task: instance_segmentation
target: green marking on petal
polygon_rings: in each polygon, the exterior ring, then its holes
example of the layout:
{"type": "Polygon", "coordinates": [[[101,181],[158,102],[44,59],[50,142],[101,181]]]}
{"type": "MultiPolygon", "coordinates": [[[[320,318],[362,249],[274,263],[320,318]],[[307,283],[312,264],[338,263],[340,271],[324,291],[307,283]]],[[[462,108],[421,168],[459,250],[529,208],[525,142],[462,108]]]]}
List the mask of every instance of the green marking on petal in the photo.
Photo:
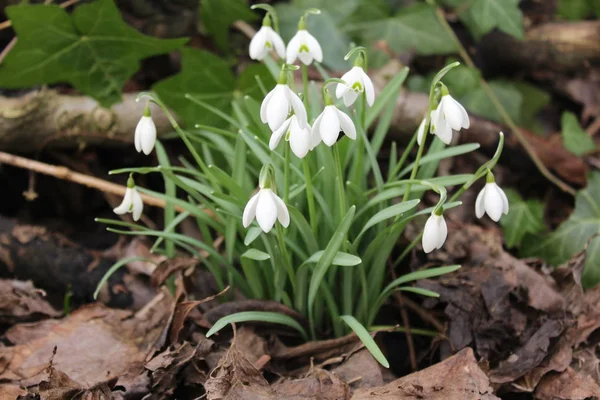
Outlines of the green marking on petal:
{"type": "Polygon", "coordinates": [[[273,47],[272,43],[270,41],[266,41],[265,46],[270,49],[271,48],[273,47]]]}
{"type": "Polygon", "coordinates": [[[356,82],[352,85],[351,89],[356,91],[361,92],[363,91],[363,87],[361,83],[360,82],[356,82]]]}
{"type": "Polygon", "coordinates": [[[308,53],[310,51],[308,47],[304,44],[303,43],[300,47],[299,52],[306,52],[308,53]]]}

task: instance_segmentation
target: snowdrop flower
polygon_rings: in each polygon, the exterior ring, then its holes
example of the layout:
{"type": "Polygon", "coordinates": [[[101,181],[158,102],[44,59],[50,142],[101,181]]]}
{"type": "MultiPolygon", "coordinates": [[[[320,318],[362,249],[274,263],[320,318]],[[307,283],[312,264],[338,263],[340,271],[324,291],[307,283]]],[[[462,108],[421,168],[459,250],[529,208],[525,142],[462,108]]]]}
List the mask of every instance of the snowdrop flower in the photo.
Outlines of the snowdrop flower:
{"type": "Polygon", "coordinates": [[[307,113],[303,103],[299,96],[290,89],[287,85],[287,74],[282,70],[278,83],[273,90],[268,93],[261,104],[260,116],[263,123],[267,123],[273,132],[279,129],[288,118],[288,114],[293,110],[297,118],[298,125],[303,129],[308,126],[307,117],[307,113]]]}
{"type": "MultiPolygon", "coordinates": [[[[358,61],[352,69],[345,74],[341,78],[346,84],[338,83],[336,90],[336,98],[344,98],[344,104],[348,107],[354,103],[358,97],[360,93],[365,92],[368,105],[373,106],[375,95],[373,84],[371,80],[362,67],[362,61],[358,61]]],[[[360,55],[356,60],[362,60],[360,55]]]]}
{"type": "Polygon", "coordinates": [[[272,174],[272,166],[266,164],[261,171],[259,181],[260,190],[248,202],[244,210],[242,220],[243,226],[247,228],[255,218],[263,232],[268,233],[273,227],[277,219],[284,227],[288,227],[290,222],[290,216],[286,205],[281,198],[277,196],[271,188],[273,183],[272,174]]]}
{"type": "Polygon", "coordinates": [[[280,58],[285,58],[285,44],[280,36],[271,26],[271,20],[268,13],[263,20],[263,25],[251,40],[249,48],[249,54],[251,59],[258,60],[263,60],[268,53],[270,51],[274,49],[280,58]]]}
{"type": "Polygon", "coordinates": [[[315,60],[318,62],[322,62],[323,58],[322,48],[314,36],[309,33],[306,29],[305,17],[304,16],[300,19],[297,32],[288,44],[287,51],[287,63],[292,64],[298,59],[306,65],[310,65],[315,60]]]}
{"type": "Polygon", "coordinates": [[[149,106],[146,105],[143,116],[141,118],[136,127],[134,138],[135,149],[138,153],[143,151],[144,154],[149,155],[155,146],[157,135],[156,127],[151,117],[149,106]]]}
{"type": "Polygon", "coordinates": [[[305,128],[301,128],[298,122],[297,115],[293,115],[286,120],[277,130],[272,133],[269,143],[270,150],[273,150],[277,147],[284,135],[289,142],[292,152],[299,158],[304,158],[311,149],[312,131],[309,124],[305,128]]]}
{"type": "Polygon", "coordinates": [[[431,132],[436,135],[446,144],[451,144],[453,130],[458,132],[461,128],[468,129],[470,125],[469,117],[464,107],[449,94],[446,87],[442,85],[442,97],[438,106],[437,109],[431,112],[431,132]]]}
{"type": "Polygon", "coordinates": [[[425,253],[429,253],[435,249],[440,249],[443,245],[447,237],[447,226],[443,215],[438,215],[433,211],[431,215],[425,223],[422,239],[422,246],[425,253]]]}
{"type": "Polygon", "coordinates": [[[486,212],[493,221],[498,222],[502,215],[503,214],[508,214],[509,210],[509,205],[508,200],[504,192],[495,182],[493,175],[489,171],[486,180],[486,184],[477,196],[475,206],[475,213],[478,218],[482,218],[486,212]]]}
{"type": "Polygon", "coordinates": [[[133,221],[138,221],[143,211],[143,202],[141,197],[135,186],[134,179],[130,176],[127,183],[127,187],[122,203],[117,207],[113,209],[113,212],[119,215],[123,215],[127,213],[132,213],[133,221]]]}
{"type": "Polygon", "coordinates": [[[420,124],[417,131],[417,142],[419,146],[421,146],[424,138],[425,136],[425,128],[426,118],[423,118],[423,119],[420,124]]]}
{"type": "Polygon", "coordinates": [[[341,111],[333,104],[333,100],[330,95],[326,94],[325,99],[325,107],[323,112],[318,116],[313,125],[313,139],[312,148],[316,147],[321,140],[329,147],[333,146],[336,142],[338,138],[340,130],[344,132],[350,139],[355,140],[356,138],[356,129],[354,123],[348,115],[341,111]]]}

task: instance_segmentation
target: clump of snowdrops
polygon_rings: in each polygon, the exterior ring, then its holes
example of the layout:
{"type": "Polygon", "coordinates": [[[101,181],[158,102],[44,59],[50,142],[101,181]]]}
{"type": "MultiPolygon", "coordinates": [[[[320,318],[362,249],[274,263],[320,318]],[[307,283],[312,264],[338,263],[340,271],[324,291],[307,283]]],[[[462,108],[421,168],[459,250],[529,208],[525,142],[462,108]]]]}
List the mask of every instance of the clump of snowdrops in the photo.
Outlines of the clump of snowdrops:
{"type": "Polygon", "coordinates": [[[429,108],[412,140],[403,150],[391,143],[387,170],[382,170],[376,158],[385,142],[400,89],[409,71],[405,67],[377,94],[369,75],[367,50],[356,46],[346,55],[350,70],[339,79],[329,77],[318,63],[324,58],[321,46],[306,28],[306,19],[319,10],[309,9],[300,19],[297,33],[286,46],[279,35],[276,12],[267,5],[253,6],[267,10],[262,25],[249,44],[250,58],[267,63],[277,82],[274,88],[263,88],[264,100],[260,103],[249,97],[234,99],[232,116],[191,95],[186,98],[222,118],[227,129],[203,126],[183,130],[156,94],[146,93],[140,97],[161,107],[190,153],[180,157],[181,166],[172,166],[162,145],[158,141],[148,105],[135,132],[135,149],[148,155],[155,150],[159,166],[123,169],[111,173],[129,173],[128,187],[122,204],[114,210],[118,215],[131,212],[136,222],[144,209],[139,192],[165,200],[164,230],[153,230],[139,224],[113,220],[103,220],[114,232],[158,238],[152,250],[172,257],[181,252],[195,257],[211,272],[220,289],[230,285],[249,298],[277,300],[306,316],[310,326],[303,326],[290,316],[269,312],[243,312],[224,317],[207,333],[211,335],[231,322],[262,321],[292,326],[306,339],[331,335],[340,336],[352,329],[383,366],[388,363],[369,334],[381,306],[394,291],[401,290],[435,297],[437,293],[407,285],[415,280],[453,272],[460,266],[444,266],[416,271],[390,281],[388,271],[399,264],[414,247],[420,244],[426,253],[442,248],[448,234],[444,211],[462,204],[457,200],[474,182],[485,177],[487,183],[476,199],[476,215],[481,218],[486,212],[495,222],[509,210],[505,194],[495,183],[492,171],[504,146],[501,132],[497,153],[474,173],[436,177],[440,160],[477,150],[478,143],[451,146],[453,132],[470,127],[466,110],[453,98],[441,78],[459,63],[449,64],[437,74],[430,85],[429,108]],[[165,182],[165,194],[135,186],[136,174],[161,173],[165,182]],[[195,218],[201,235],[200,240],[178,233],[178,225],[187,218],[195,218]],[[397,244],[410,223],[423,224],[421,232],[408,246],[398,249],[397,244]],[[312,63],[323,74],[323,84],[308,81],[308,68],[312,63]],[[421,205],[421,199],[428,190],[437,193],[439,201],[432,206],[421,205]],[[295,73],[301,68],[302,87],[297,87],[295,73]],[[448,187],[455,187],[452,197],[446,196],[448,187]],[[223,240],[224,248],[216,246],[223,240]]]}

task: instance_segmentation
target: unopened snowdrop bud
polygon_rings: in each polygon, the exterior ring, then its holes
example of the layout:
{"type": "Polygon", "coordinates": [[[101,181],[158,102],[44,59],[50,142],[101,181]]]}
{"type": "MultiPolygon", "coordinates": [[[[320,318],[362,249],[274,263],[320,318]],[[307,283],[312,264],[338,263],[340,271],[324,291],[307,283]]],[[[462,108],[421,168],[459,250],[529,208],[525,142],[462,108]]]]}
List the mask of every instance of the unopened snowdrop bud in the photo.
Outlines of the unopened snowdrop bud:
{"type": "Polygon", "coordinates": [[[354,103],[358,97],[360,93],[365,92],[368,105],[372,106],[374,102],[375,98],[374,86],[370,78],[365,72],[363,68],[363,56],[359,55],[356,60],[353,68],[341,77],[345,84],[338,83],[336,90],[336,98],[343,98],[344,104],[348,107],[354,103]]]}
{"type": "Polygon", "coordinates": [[[279,78],[278,83],[273,90],[269,92],[262,102],[260,112],[261,121],[268,124],[272,132],[278,130],[288,118],[289,113],[293,111],[297,118],[298,125],[303,129],[308,126],[307,117],[307,113],[303,103],[299,96],[290,89],[287,85],[287,73],[282,71],[279,78]]]}
{"type": "Polygon", "coordinates": [[[338,138],[340,130],[352,140],[356,140],[356,129],[352,120],[348,115],[341,111],[333,104],[333,100],[327,92],[324,99],[325,103],[325,107],[323,112],[318,116],[313,125],[313,143],[312,148],[316,147],[321,140],[329,147],[333,146],[336,142],[338,138]]]}
{"type": "Polygon", "coordinates": [[[425,130],[426,118],[423,118],[423,119],[420,124],[417,131],[417,142],[419,146],[421,146],[423,142],[423,140],[425,136],[425,130]]]}
{"type": "Polygon", "coordinates": [[[272,178],[273,171],[271,165],[265,165],[261,171],[259,182],[259,191],[248,202],[244,210],[242,220],[243,225],[246,229],[255,218],[263,231],[267,233],[272,229],[277,219],[283,227],[288,227],[290,222],[290,216],[286,205],[280,197],[278,197],[272,189],[274,179],[272,178]]]}
{"type": "Polygon", "coordinates": [[[446,144],[451,144],[453,130],[458,132],[461,128],[468,129],[470,125],[470,121],[467,113],[464,107],[450,95],[446,86],[442,84],[442,96],[437,109],[431,112],[431,132],[436,135],[446,144]]]}
{"type": "Polygon", "coordinates": [[[127,187],[122,203],[117,207],[113,209],[114,213],[121,215],[128,213],[132,213],[133,220],[138,221],[143,211],[143,202],[141,197],[135,186],[135,183],[132,177],[130,176],[127,183],[127,187]]]}
{"type": "Polygon", "coordinates": [[[314,36],[307,31],[306,26],[305,18],[304,16],[300,19],[297,32],[287,45],[287,63],[292,64],[298,59],[306,65],[310,65],[315,60],[318,62],[322,62],[323,58],[322,48],[314,36]]]}
{"type": "Polygon", "coordinates": [[[284,136],[289,143],[292,151],[298,158],[304,158],[311,149],[311,142],[312,134],[310,125],[304,128],[301,128],[296,115],[293,115],[285,121],[280,128],[272,133],[269,144],[270,149],[273,150],[277,147],[284,136]]]}
{"type": "Polygon", "coordinates": [[[429,253],[435,249],[440,249],[443,245],[447,237],[447,226],[444,218],[442,214],[438,215],[434,211],[425,223],[422,239],[422,246],[425,253],[429,253]]]}
{"type": "Polygon", "coordinates": [[[157,136],[156,127],[151,117],[150,109],[147,103],[142,116],[136,127],[134,138],[135,147],[137,152],[142,152],[147,155],[151,153],[155,145],[157,136]]]}
{"type": "Polygon", "coordinates": [[[263,20],[262,26],[252,39],[249,48],[249,54],[251,59],[258,60],[263,60],[268,53],[270,51],[274,49],[280,58],[285,58],[285,44],[280,36],[271,26],[271,19],[268,13],[263,20]]]}
{"type": "Polygon", "coordinates": [[[509,205],[508,200],[503,190],[495,183],[495,178],[489,170],[486,179],[486,184],[477,196],[475,206],[475,213],[478,218],[482,218],[486,212],[493,221],[498,222],[502,215],[509,213],[509,205]]]}

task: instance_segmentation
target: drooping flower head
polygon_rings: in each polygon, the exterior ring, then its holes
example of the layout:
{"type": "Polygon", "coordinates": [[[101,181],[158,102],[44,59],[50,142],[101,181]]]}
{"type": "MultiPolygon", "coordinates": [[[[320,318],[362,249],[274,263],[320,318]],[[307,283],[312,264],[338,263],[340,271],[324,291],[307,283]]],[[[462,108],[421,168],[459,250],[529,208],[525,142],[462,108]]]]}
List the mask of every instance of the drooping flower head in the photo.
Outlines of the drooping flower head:
{"type": "Polygon", "coordinates": [[[260,113],[261,121],[268,124],[272,132],[278,130],[289,117],[289,113],[293,111],[297,118],[298,125],[303,129],[308,126],[307,113],[303,103],[299,96],[290,89],[287,84],[287,72],[291,66],[283,65],[277,84],[274,89],[267,94],[261,105],[260,113]]]}
{"type": "Polygon", "coordinates": [[[269,143],[269,147],[272,151],[278,146],[283,136],[289,142],[292,152],[299,158],[304,158],[311,149],[312,130],[309,124],[304,128],[300,127],[297,116],[295,114],[283,122],[282,126],[272,133],[269,143]]]}
{"type": "Polygon", "coordinates": [[[286,51],[284,42],[280,36],[272,27],[270,13],[267,13],[263,20],[262,26],[252,39],[249,46],[249,54],[251,59],[258,60],[263,60],[270,51],[275,50],[278,56],[283,59],[285,56],[286,51]]]}
{"type": "Polygon", "coordinates": [[[132,177],[130,176],[127,183],[127,187],[122,203],[117,207],[113,209],[113,212],[119,215],[122,215],[128,213],[132,213],[133,221],[138,221],[140,218],[143,211],[143,201],[139,193],[136,188],[135,183],[132,177]]]}
{"type": "Polygon", "coordinates": [[[369,106],[373,105],[375,98],[375,93],[373,83],[365,71],[366,67],[366,50],[361,47],[357,47],[347,54],[345,58],[348,59],[353,53],[358,52],[359,53],[354,62],[353,68],[342,76],[342,80],[346,83],[338,83],[336,90],[336,98],[344,98],[344,104],[348,107],[354,103],[358,97],[360,93],[364,92],[366,96],[366,101],[369,106]]]}
{"type": "Polygon", "coordinates": [[[261,171],[259,179],[259,191],[253,196],[249,200],[243,212],[242,223],[245,228],[249,226],[255,218],[262,230],[266,233],[270,232],[277,220],[285,227],[288,227],[290,222],[290,216],[286,205],[283,201],[274,191],[273,167],[270,165],[264,165],[261,171]]]}
{"type": "Polygon", "coordinates": [[[488,171],[486,179],[486,184],[477,196],[475,206],[475,211],[477,218],[482,218],[484,214],[487,214],[493,221],[498,222],[503,214],[508,214],[509,210],[509,203],[505,193],[495,182],[495,178],[491,171],[488,171]]]}
{"type": "Polygon", "coordinates": [[[434,211],[427,220],[423,230],[422,243],[423,250],[425,253],[429,253],[435,249],[440,249],[443,245],[447,237],[447,225],[442,214],[434,211]]]}
{"type": "Polygon", "coordinates": [[[333,99],[326,89],[324,91],[324,99],[325,107],[323,112],[318,116],[313,125],[313,138],[311,150],[319,144],[321,140],[329,147],[333,146],[336,142],[341,131],[352,140],[356,140],[356,128],[351,118],[346,114],[337,108],[334,104],[333,99]]]}
{"type": "Polygon", "coordinates": [[[320,14],[320,10],[307,10],[307,13],[301,17],[298,26],[298,31],[292,38],[288,44],[287,49],[287,56],[286,60],[288,64],[293,64],[298,58],[304,65],[310,65],[315,60],[318,62],[322,62],[323,58],[322,48],[316,38],[308,32],[306,25],[306,18],[308,13],[320,14]]]}
{"type": "Polygon", "coordinates": [[[470,121],[467,113],[464,107],[450,95],[446,86],[441,82],[441,93],[442,95],[438,106],[435,110],[431,111],[430,117],[431,119],[431,133],[437,135],[446,145],[451,143],[453,131],[459,131],[461,128],[468,129],[470,125],[470,121]]]}
{"type": "Polygon", "coordinates": [[[151,153],[155,145],[157,136],[156,127],[152,119],[150,109],[148,104],[146,104],[143,115],[137,125],[135,130],[134,141],[135,148],[138,153],[142,152],[147,155],[151,153]]]}

